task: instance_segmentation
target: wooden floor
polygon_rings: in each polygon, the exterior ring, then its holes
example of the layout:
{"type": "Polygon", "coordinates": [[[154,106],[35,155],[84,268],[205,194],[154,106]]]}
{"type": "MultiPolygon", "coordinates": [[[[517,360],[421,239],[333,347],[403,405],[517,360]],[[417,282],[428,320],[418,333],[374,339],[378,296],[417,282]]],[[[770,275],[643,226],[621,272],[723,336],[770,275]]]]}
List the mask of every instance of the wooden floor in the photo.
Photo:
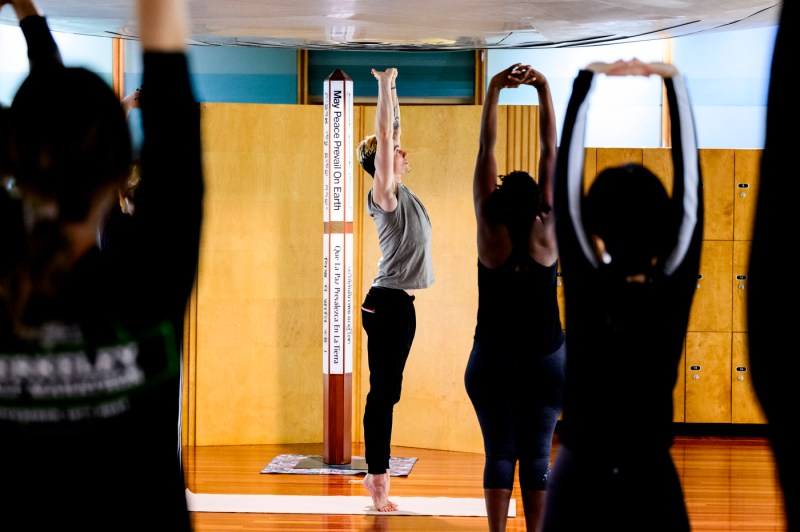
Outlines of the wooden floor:
{"type": "MultiPolygon", "coordinates": [[[[781,495],[768,442],[763,437],[715,436],[678,436],[671,451],[681,478],[693,531],[785,531],[781,495]]],[[[261,474],[260,470],[279,454],[322,455],[321,444],[197,447],[184,447],[183,454],[188,487],[193,493],[304,495],[367,495],[360,483],[362,476],[261,474]]],[[[439,517],[403,516],[215,513],[198,512],[191,514],[196,532],[241,530],[258,531],[293,530],[378,531],[486,531],[485,517],[439,517]]],[[[392,477],[391,495],[434,497],[438,496],[482,498],[483,454],[464,453],[392,446],[392,455],[419,458],[408,477],[392,477]]],[[[518,484],[515,489],[517,518],[509,518],[508,531],[525,531],[518,484]]],[[[363,457],[363,447],[355,444],[351,453],[363,457]]]]}

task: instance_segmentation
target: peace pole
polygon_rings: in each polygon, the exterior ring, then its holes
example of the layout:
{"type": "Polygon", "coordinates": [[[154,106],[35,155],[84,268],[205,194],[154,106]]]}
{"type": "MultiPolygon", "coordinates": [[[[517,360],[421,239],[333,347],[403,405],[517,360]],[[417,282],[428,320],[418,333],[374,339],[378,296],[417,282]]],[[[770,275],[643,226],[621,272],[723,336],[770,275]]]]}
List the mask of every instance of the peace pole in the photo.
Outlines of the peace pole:
{"type": "Polygon", "coordinates": [[[324,80],[324,188],[323,305],[324,445],[323,462],[332,465],[342,465],[351,463],[352,417],[353,265],[353,210],[352,79],[338,68],[324,80]]]}

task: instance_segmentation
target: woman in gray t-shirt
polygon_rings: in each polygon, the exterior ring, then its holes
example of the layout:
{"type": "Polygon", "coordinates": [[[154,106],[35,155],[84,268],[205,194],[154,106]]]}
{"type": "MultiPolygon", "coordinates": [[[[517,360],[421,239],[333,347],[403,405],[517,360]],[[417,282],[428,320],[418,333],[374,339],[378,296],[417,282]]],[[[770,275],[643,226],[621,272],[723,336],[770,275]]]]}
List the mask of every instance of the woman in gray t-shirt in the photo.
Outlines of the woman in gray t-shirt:
{"type": "Polygon", "coordinates": [[[379,512],[397,511],[397,505],[388,499],[390,450],[393,409],[400,399],[404,367],[416,332],[416,318],[413,290],[430,287],[434,280],[431,255],[431,223],[424,205],[402,182],[402,176],[410,171],[406,152],[400,148],[400,114],[395,84],[397,69],[389,68],[382,72],[372,69],[372,73],[378,82],[379,90],[375,120],[375,134],[365,138],[357,148],[359,163],[374,179],[367,201],[367,211],[375,221],[382,255],[378,265],[378,272],[362,305],[362,324],[368,336],[368,361],[370,373],[370,389],[367,396],[364,417],[365,456],[369,471],[363,482],[379,512]]]}

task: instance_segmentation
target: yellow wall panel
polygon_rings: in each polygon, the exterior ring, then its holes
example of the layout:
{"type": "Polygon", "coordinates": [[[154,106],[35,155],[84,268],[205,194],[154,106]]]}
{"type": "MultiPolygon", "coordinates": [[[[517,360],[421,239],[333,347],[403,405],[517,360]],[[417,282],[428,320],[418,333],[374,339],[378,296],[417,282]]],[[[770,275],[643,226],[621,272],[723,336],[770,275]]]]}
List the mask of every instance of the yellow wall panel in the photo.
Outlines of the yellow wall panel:
{"type": "Polygon", "coordinates": [[[607,168],[630,162],[642,164],[643,160],[643,150],[639,148],[596,148],[592,149],[587,149],[584,170],[584,189],[587,193],[597,175],[607,168]]]}
{"type": "Polygon", "coordinates": [[[623,164],[628,162],[642,164],[643,162],[643,150],[640,148],[597,148],[597,174],[607,168],[623,164]]]}
{"type": "MultiPolygon", "coordinates": [[[[507,114],[506,141],[506,165],[498,165],[498,171],[503,174],[518,170],[528,171],[531,175],[537,176],[537,169],[535,163],[538,150],[538,138],[536,126],[538,119],[538,107],[532,106],[504,106],[507,114]]],[[[501,119],[498,115],[498,125],[501,119]]]]}
{"type": "Polygon", "coordinates": [[[207,186],[206,209],[197,288],[196,413],[196,445],[263,444],[322,440],[321,294],[322,286],[322,106],[303,106],[203,104],[204,160],[207,186]]]}
{"type": "Polygon", "coordinates": [[[197,289],[196,280],[186,310],[184,322],[184,336],[182,348],[181,389],[181,443],[188,445],[195,445],[196,439],[196,359],[197,345],[196,341],[197,333],[197,289]]]}

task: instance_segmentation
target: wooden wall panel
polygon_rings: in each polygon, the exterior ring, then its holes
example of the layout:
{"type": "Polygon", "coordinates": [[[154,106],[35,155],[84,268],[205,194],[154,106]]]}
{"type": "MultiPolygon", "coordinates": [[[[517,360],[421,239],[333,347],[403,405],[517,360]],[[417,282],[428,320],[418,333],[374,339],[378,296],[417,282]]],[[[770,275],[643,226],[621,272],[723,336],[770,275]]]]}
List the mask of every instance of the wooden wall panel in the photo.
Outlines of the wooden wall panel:
{"type": "Polygon", "coordinates": [[[584,182],[586,191],[590,187],[597,175],[607,168],[630,162],[641,164],[643,163],[643,150],[640,148],[596,148],[596,164],[594,173],[586,173],[584,182]]]}
{"type": "MultiPolygon", "coordinates": [[[[363,415],[364,399],[369,389],[367,357],[367,338],[363,331],[360,308],[375,273],[377,261],[380,256],[374,224],[366,214],[366,197],[374,179],[360,167],[356,158],[354,160],[354,275],[354,305],[353,378],[352,388],[353,398],[353,422],[352,433],[354,442],[363,442],[363,415]]],[[[354,114],[359,118],[354,123],[353,139],[355,148],[364,137],[374,132],[375,107],[354,106],[354,114]]],[[[413,157],[409,161],[413,165],[413,157]]],[[[406,139],[401,139],[404,144],[406,139]]]]}
{"type": "Polygon", "coordinates": [[[197,341],[197,279],[194,285],[186,310],[184,322],[184,335],[182,347],[181,388],[181,442],[185,445],[195,445],[196,439],[196,395],[197,341]]]}
{"type": "Polygon", "coordinates": [[[672,192],[673,172],[671,156],[671,150],[667,148],[650,148],[646,149],[634,148],[586,148],[584,168],[584,190],[588,191],[596,176],[605,168],[630,162],[642,164],[659,177],[668,192],[672,192]]]}
{"type": "Polygon", "coordinates": [[[322,106],[203,104],[203,130],[207,191],[206,212],[197,291],[196,445],[266,444],[305,441],[322,441],[321,291],[322,251],[322,106]]]}
{"type": "MultiPolygon", "coordinates": [[[[505,165],[498,165],[498,171],[502,174],[506,174],[516,170],[528,171],[533,176],[538,177],[538,169],[535,163],[538,159],[537,155],[539,148],[539,140],[537,132],[538,116],[538,106],[503,106],[507,114],[506,121],[506,160],[505,165]]],[[[502,123],[498,115],[498,124],[502,123]]]]}
{"type": "Polygon", "coordinates": [[[643,150],[640,148],[605,148],[597,150],[597,174],[606,168],[630,162],[643,164],[643,150]]]}

